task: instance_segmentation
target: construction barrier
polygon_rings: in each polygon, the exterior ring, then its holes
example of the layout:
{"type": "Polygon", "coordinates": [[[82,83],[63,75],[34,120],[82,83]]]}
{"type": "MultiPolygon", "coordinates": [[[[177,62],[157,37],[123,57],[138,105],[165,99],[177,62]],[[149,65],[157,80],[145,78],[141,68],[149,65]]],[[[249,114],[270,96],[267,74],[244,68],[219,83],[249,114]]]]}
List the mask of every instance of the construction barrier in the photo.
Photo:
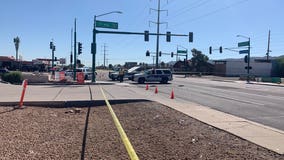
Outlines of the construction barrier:
{"type": "Polygon", "coordinates": [[[66,72],[62,71],[60,72],[59,73],[59,81],[61,81],[65,79],[65,73],[66,72]]]}
{"type": "Polygon", "coordinates": [[[84,84],[84,73],[82,72],[78,72],[76,73],[77,79],[77,83],[80,84],[84,84]]]}
{"type": "Polygon", "coordinates": [[[24,79],[22,84],[23,88],[22,93],[21,95],[19,104],[19,108],[22,108],[23,104],[24,97],[27,85],[28,81],[26,78],[25,81],[24,79]]]}

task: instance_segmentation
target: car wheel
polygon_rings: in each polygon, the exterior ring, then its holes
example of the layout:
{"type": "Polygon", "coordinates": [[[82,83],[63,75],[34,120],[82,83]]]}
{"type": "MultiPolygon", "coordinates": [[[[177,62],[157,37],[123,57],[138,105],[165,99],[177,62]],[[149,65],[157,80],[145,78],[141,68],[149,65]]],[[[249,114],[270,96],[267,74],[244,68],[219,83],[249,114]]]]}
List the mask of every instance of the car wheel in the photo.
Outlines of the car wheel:
{"type": "Polygon", "coordinates": [[[161,83],[166,84],[168,83],[168,78],[167,77],[163,77],[161,83]]]}
{"type": "Polygon", "coordinates": [[[144,84],[145,80],[144,78],[139,78],[138,81],[139,84],[144,84]]]}

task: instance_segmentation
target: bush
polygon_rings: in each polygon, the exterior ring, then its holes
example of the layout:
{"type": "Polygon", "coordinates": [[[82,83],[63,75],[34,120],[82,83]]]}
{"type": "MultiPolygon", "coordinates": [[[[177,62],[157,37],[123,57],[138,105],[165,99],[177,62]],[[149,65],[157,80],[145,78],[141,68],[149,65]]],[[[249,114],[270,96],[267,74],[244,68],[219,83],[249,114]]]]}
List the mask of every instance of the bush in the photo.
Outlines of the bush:
{"type": "Polygon", "coordinates": [[[16,72],[18,71],[14,72],[6,73],[1,76],[2,80],[13,84],[19,84],[21,83],[23,78],[22,77],[22,73],[20,72],[16,72]]]}

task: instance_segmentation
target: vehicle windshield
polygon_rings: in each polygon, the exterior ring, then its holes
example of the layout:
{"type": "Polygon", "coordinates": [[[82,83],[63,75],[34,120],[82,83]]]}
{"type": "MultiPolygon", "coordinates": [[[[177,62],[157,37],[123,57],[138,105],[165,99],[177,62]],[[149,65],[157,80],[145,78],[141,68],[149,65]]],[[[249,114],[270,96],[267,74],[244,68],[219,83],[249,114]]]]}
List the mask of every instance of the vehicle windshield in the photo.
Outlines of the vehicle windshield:
{"type": "Polygon", "coordinates": [[[130,73],[140,68],[140,66],[136,66],[131,68],[128,70],[128,73],[130,73]]]}

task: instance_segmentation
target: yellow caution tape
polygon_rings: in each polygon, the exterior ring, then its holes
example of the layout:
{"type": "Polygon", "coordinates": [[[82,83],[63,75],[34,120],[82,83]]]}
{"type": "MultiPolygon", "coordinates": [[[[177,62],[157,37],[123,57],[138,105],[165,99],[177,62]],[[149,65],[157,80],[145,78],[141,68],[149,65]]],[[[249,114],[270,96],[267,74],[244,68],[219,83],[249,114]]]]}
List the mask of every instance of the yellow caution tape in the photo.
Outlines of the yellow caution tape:
{"type": "Polygon", "coordinates": [[[119,121],[108,100],[107,99],[103,90],[102,87],[100,87],[101,91],[106,103],[108,108],[110,112],[116,127],[119,133],[121,138],[128,153],[131,160],[139,160],[139,159],[129,140],[119,121]]]}

